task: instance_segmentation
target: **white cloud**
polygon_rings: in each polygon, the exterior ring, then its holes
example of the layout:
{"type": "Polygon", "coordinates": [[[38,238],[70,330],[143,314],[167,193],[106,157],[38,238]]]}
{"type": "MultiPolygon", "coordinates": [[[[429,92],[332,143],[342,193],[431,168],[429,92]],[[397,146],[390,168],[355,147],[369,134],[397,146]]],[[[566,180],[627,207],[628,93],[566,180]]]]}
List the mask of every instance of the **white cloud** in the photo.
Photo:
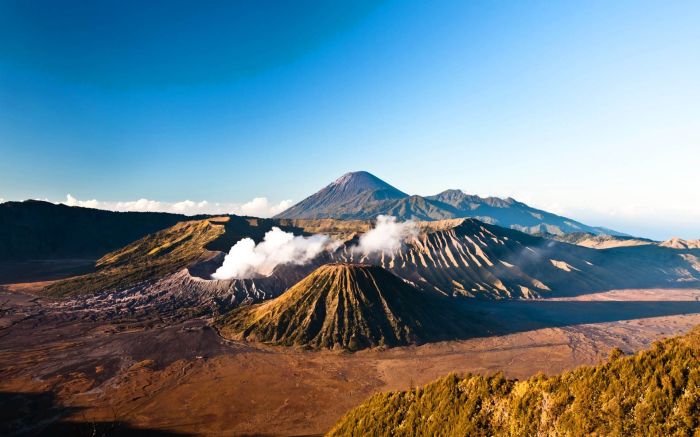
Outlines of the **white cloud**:
{"type": "Polygon", "coordinates": [[[175,202],[164,202],[142,198],[134,201],[100,201],[96,199],[80,200],[68,193],[64,202],[58,202],[70,206],[75,206],[116,211],[161,212],[167,212],[187,215],[208,214],[227,214],[246,215],[260,217],[270,217],[286,209],[293,204],[291,200],[284,200],[276,204],[270,203],[266,197],[258,197],[248,202],[242,204],[234,203],[212,203],[205,200],[197,202],[190,200],[175,202]]]}
{"type": "Polygon", "coordinates": [[[205,200],[200,202],[196,202],[189,200],[184,200],[186,201],[177,202],[172,205],[172,209],[177,212],[186,214],[195,211],[206,211],[210,207],[209,203],[205,200]]]}
{"type": "Polygon", "coordinates": [[[65,202],[62,202],[69,206],[77,206],[89,208],[100,208],[100,203],[95,199],[82,201],[77,199],[70,194],[68,194],[65,202]]]}
{"type": "Polygon", "coordinates": [[[240,208],[241,212],[245,215],[256,216],[264,216],[277,214],[289,208],[294,203],[290,200],[284,200],[277,204],[271,204],[266,197],[257,197],[252,200],[241,205],[240,208]]]}
{"type": "Polygon", "coordinates": [[[270,211],[272,215],[275,215],[280,213],[291,207],[293,205],[293,201],[291,199],[287,199],[280,202],[276,205],[271,205],[270,207],[270,211]]]}

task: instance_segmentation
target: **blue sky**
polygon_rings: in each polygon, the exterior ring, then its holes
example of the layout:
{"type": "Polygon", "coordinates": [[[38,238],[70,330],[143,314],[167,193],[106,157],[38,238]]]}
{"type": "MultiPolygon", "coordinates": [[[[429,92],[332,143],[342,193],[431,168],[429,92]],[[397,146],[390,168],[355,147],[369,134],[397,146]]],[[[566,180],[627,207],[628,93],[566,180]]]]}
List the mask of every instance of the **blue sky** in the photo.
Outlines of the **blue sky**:
{"type": "Polygon", "coordinates": [[[263,195],[273,204],[286,199],[300,200],[348,170],[368,170],[407,192],[428,195],[453,187],[475,194],[508,196],[593,224],[650,237],[700,238],[700,197],[697,179],[700,155],[700,2],[415,2],[411,1],[371,2],[50,2],[0,1],[0,198],[65,200],[68,193],[78,199],[111,202],[145,199],[171,204],[185,200],[243,204],[263,195]]]}

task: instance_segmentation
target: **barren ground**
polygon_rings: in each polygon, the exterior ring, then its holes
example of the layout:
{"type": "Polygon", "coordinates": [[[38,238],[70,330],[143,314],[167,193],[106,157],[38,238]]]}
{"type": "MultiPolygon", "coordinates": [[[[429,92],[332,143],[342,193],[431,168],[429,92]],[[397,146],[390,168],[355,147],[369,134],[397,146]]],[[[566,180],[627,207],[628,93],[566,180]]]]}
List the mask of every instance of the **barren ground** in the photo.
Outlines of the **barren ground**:
{"type": "Polygon", "coordinates": [[[524,378],[541,371],[549,374],[603,360],[613,346],[629,353],[647,347],[652,341],[687,331],[700,322],[700,290],[618,290],[576,297],[530,301],[479,302],[472,300],[462,301],[468,315],[488,322],[494,328],[490,334],[463,340],[410,347],[349,353],[334,351],[318,352],[224,341],[201,319],[170,326],[136,321],[106,322],[52,310],[47,300],[30,295],[33,284],[6,287],[0,294],[0,424],[0,434],[46,430],[46,425],[53,423],[46,432],[85,430],[85,423],[108,422],[110,434],[133,433],[135,428],[168,433],[223,435],[256,434],[291,435],[322,434],[344,413],[376,391],[397,390],[426,383],[451,372],[473,372],[485,374],[501,371],[510,377],[524,378]],[[61,427],[57,422],[70,422],[74,428],[61,427]]]}

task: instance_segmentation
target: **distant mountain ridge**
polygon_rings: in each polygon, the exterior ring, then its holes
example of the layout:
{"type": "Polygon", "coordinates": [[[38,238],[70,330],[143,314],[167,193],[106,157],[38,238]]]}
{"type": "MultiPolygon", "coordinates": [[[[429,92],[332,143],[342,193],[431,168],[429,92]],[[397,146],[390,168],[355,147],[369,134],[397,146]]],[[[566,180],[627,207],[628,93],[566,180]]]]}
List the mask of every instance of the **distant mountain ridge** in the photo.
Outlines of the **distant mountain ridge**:
{"type": "Polygon", "coordinates": [[[533,234],[542,233],[561,235],[573,232],[585,232],[596,235],[627,235],[607,228],[589,226],[574,220],[531,207],[512,198],[483,197],[467,194],[460,190],[450,189],[431,196],[409,195],[365,171],[347,173],[319,191],[279,214],[274,218],[303,219],[335,218],[344,220],[355,219],[371,219],[383,214],[394,216],[401,220],[413,219],[426,221],[459,218],[475,218],[484,222],[533,234]]]}
{"type": "Polygon", "coordinates": [[[169,227],[181,221],[199,218],[175,214],[156,212],[118,212],[88,208],[74,207],[37,200],[27,200],[22,202],[11,201],[0,204],[0,262],[35,259],[90,258],[96,259],[107,253],[120,248],[144,236],[169,227]]]}

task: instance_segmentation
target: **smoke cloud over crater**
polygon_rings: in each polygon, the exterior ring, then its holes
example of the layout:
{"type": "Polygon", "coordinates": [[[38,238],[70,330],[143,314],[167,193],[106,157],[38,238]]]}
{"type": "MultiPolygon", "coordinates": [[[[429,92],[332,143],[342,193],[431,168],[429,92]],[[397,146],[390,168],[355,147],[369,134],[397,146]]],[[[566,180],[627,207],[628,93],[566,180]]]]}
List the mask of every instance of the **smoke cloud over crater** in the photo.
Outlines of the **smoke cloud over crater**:
{"type": "Polygon", "coordinates": [[[391,253],[399,250],[404,242],[409,239],[418,235],[418,225],[413,221],[398,222],[396,218],[392,216],[378,215],[375,227],[362,235],[359,239],[358,244],[352,248],[353,252],[365,255],[369,255],[379,253],[391,253]]]}
{"type": "Polygon", "coordinates": [[[291,233],[283,231],[279,227],[274,227],[265,234],[263,241],[256,245],[252,238],[244,238],[236,243],[225,258],[223,263],[212,276],[213,279],[243,279],[262,276],[269,276],[278,265],[289,264],[301,265],[306,264],[325,250],[335,250],[340,243],[332,240],[328,236],[319,234],[307,237],[303,236],[295,236],[291,233]]]}
{"type": "MultiPolygon", "coordinates": [[[[296,236],[277,227],[274,227],[264,235],[263,241],[257,244],[250,238],[243,238],[231,247],[222,264],[211,277],[215,279],[244,279],[269,276],[277,266],[286,264],[303,265],[308,263],[325,251],[333,253],[343,244],[323,234],[308,236],[296,236]]],[[[375,227],[361,236],[357,244],[348,248],[351,253],[365,256],[380,253],[390,253],[399,250],[406,240],[418,234],[418,227],[414,221],[398,222],[395,217],[379,215],[375,227]]]]}

